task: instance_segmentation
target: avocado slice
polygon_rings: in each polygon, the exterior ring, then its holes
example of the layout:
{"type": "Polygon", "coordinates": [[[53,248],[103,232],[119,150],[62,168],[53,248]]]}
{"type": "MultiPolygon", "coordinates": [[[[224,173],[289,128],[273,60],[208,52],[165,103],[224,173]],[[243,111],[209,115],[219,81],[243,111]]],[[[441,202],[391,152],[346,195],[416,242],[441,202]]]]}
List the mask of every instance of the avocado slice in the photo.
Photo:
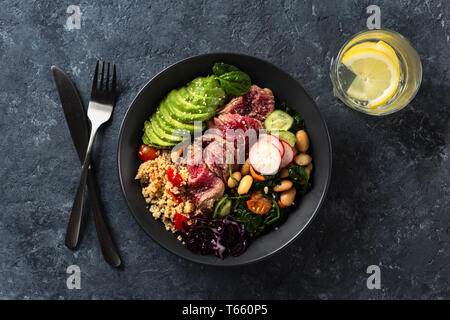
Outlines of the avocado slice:
{"type": "Polygon", "coordinates": [[[224,99],[220,97],[208,96],[202,96],[197,94],[191,89],[190,89],[183,87],[184,88],[180,88],[178,92],[181,97],[186,101],[194,105],[197,105],[202,107],[203,108],[216,108],[222,105],[224,101],[224,99]]]}
{"type": "Polygon", "coordinates": [[[195,129],[194,122],[199,121],[203,123],[199,129],[204,130],[207,124],[202,121],[210,119],[215,115],[217,107],[221,106],[225,102],[226,95],[219,82],[213,75],[206,77],[199,77],[193,80],[186,86],[171,91],[165,99],[161,101],[156,113],[152,116],[150,121],[146,121],[144,125],[144,135],[142,139],[145,144],[166,148],[171,147],[182,141],[189,134],[193,133],[195,129]]]}
{"type": "Polygon", "coordinates": [[[180,88],[180,90],[172,90],[167,97],[167,103],[171,105],[172,106],[176,106],[176,108],[182,112],[191,113],[205,113],[209,111],[209,109],[206,105],[200,104],[195,104],[191,102],[186,100],[183,95],[180,94],[181,89],[185,89],[184,88],[180,88]]]}
{"type": "MultiPolygon", "coordinates": [[[[193,134],[194,131],[194,125],[192,124],[182,122],[172,117],[168,110],[166,99],[164,99],[161,103],[159,107],[161,118],[173,128],[176,129],[186,130],[193,134]]],[[[202,131],[206,127],[205,124],[202,124],[202,131]]]]}
{"type": "Polygon", "coordinates": [[[145,131],[142,137],[142,142],[145,144],[150,146],[151,145],[152,145],[151,141],[148,139],[145,133],[145,131]]]}
{"type": "Polygon", "coordinates": [[[173,118],[179,121],[186,123],[192,123],[196,121],[203,121],[208,119],[215,115],[215,108],[210,108],[209,107],[208,112],[202,113],[193,113],[187,112],[180,110],[177,104],[171,104],[167,99],[166,104],[167,110],[171,116],[173,118]]]}
{"type": "Polygon", "coordinates": [[[165,149],[165,147],[163,147],[153,144],[147,137],[145,133],[144,133],[142,137],[142,142],[146,145],[154,147],[160,149],[165,149]]]}
{"type": "Polygon", "coordinates": [[[205,113],[209,111],[208,105],[204,104],[193,104],[193,103],[186,100],[184,96],[188,96],[188,93],[185,88],[180,88],[179,90],[172,90],[167,97],[167,103],[171,105],[175,105],[177,109],[183,112],[192,113],[205,113]],[[181,93],[182,89],[186,90],[186,94],[182,95],[181,93]]]}
{"type": "Polygon", "coordinates": [[[224,90],[222,89],[218,80],[213,75],[208,77],[199,77],[194,79],[187,87],[187,89],[199,96],[205,97],[209,97],[218,98],[224,100],[226,95],[224,90]]]}
{"type": "Polygon", "coordinates": [[[168,142],[161,139],[155,134],[152,128],[150,121],[145,121],[144,126],[145,134],[152,144],[159,146],[157,147],[168,148],[173,146],[177,144],[176,143],[168,142]]]}
{"type": "Polygon", "coordinates": [[[180,140],[182,140],[184,136],[189,135],[191,135],[189,131],[184,129],[180,129],[174,128],[167,123],[161,115],[161,113],[159,109],[158,109],[154,116],[159,128],[169,135],[174,136],[174,138],[180,137],[180,140]]]}
{"type": "Polygon", "coordinates": [[[153,131],[161,140],[169,142],[177,143],[183,140],[183,137],[178,136],[167,133],[164,130],[159,124],[155,113],[152,117],[151,120],[151,126],[153,131]]]}

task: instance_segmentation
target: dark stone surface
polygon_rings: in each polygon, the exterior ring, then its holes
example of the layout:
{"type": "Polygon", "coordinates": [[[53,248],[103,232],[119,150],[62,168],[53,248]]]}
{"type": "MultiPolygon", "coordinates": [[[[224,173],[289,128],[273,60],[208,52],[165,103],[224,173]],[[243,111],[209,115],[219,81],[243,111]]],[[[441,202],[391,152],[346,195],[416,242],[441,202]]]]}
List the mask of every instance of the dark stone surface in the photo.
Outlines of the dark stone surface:
{"type": "Polygon", "coordinates": [[[450,169],[449,152],[450,8],[447,1],[374,1],[381,7],[382,27],[395,29],[411,40],[422,58],[424,77],[418,96],[406,109],[387,117],[378,118],[356,113],[333,98],[328,72],[331,57],[352,34],[366,28],[366,7],[374,3],[367,1],[184,1],[78,1],[82,14],[81,30],[66,30],[67,8],[72,2],[43,0],[35,2],[11,1],[2,2],[0,14],[0,100],[1,107],[0,174],[2,181],[0,196],[0,298],[38,299],[107,298],[165,299],[302,298],[339,299],[449,298],[450,169]],[[116,163],[116,147],[120,125],[127,108],[140,88],[161,69],[185,57],[215,51],[241,52],[267,59],[291,73],[315,99],[328,124],[333,144],[333,175],[328,198],[320,213],[300,239],[280,254],[255,265],[229,269],[205,267],[182,260],[162,249],[145,235],[128,211],[119,186],[116,163]],[[114,270],[103,261],[90,215],[79,251],[71,252],[63,244],[66,225],[79,175],[79,165],[52,79],[50,65],[58,65],[69,73],[87,104],[93,66],[98,57],[118,64],[121,94],[112,120],[96,139],[95,158],[105,208],[125,265],[122,271],[114,270]],[[82,274],[81,290],[67,290],[66,285],[66,267],[79,264],[82,274]],[[366,268],[373,263],[381,267],[381,290],[368,290],[366,268]]]}

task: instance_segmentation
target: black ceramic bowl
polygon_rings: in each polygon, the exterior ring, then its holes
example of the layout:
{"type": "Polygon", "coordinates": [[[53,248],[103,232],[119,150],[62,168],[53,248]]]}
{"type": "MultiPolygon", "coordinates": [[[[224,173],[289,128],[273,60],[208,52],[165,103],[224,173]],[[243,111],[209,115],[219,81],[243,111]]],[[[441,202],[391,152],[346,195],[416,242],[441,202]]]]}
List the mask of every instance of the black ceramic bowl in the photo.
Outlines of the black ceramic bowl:
{"type": "Polygon", "coordinates": [[[138,223],[150,237],[166,249],[179,256],[198,263],[221,266],[243,265],[266,258],[284,248],[299,236],[319,210],[324,200],[329,184],[332,163],[330,139],[326,125],[315,103],[298,82],[285,72],[267,61],[247,55],[227,53],[216,53],[192,57],[179,62],[165,69],[148,82],[138,94],[127,111],[121,127],[118,146],[118,165],[120,181],[125,198],[132,213],[138,223]],[[222,260],[213,255],[202,256],[191,252],[181,244],[171,232],[166,231],[162,223],[154,219],[148,211],[142,194],[139,182],[134,179],[140,162],[137,155],[141,142],[143,123],[156,109],[159,103],[171,89],[182,86],[196,77],[212,74],[212,67],[215,62],[223,62],[232,64],[249,74],[254,84],[264,88],[270,88],[279,101],[283,101],[294,108],[303,116],[310,139],[311,151],[314,164],[312,175],[312,187],[308,194],[294,207],[290,211],[287,220],[281,225],[277,231],[272,231],[256,239],[240,257],[228,257],[222,260]]]}

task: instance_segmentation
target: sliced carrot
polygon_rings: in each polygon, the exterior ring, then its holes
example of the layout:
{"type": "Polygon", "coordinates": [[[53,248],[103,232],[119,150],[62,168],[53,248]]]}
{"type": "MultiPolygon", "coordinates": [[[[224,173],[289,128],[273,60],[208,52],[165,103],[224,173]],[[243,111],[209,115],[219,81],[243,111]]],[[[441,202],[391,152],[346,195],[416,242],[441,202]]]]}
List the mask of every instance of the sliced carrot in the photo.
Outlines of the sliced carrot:
{"type": "Polygon", "coordinates": [[[175,162],[178,161],[178,160],[181,156],[183,153],[184,149],[185,148],[181,147],[178,152],[176,158],[177,159],[174,159],[175,162]]]}
{"type": "Polygon", "coordinates": [[[250,165],[250,172],[252,177],[256,180],[261,181],[265,181],[265,180],[264,176],[257,174],[253,167],[253,166],[250,165]]]}

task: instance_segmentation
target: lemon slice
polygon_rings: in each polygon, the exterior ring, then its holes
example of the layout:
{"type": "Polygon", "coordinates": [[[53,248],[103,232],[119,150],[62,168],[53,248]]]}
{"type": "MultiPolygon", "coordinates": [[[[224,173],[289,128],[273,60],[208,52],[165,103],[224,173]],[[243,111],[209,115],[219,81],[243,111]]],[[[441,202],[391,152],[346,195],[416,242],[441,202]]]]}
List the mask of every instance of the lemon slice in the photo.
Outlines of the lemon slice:
{"type": "Polygon", "coordinates": [[[356,44],[345,53],[344,59],[347,59],[352,56],[360,50],[358,49],[371,49],[382,52],[388,56],[392,61],[395,64],[399,67],[399,62],[398,57],[396,53],[392,47],[385,42],[380,40],[381,41],[375,42],[367,41],[356,44]]]}
{"type": "Polygon", "coordinates": [[[342,61],[356,76],[347,91],[348,95],[361,101],[367,101],[368,107],[375,108],[387,102],[394,94],[398,86],[400,76],[398,59],[393,57],[381,50],[373,48],[360,46],[359,48],[351,48],[344,56],[342,61]]]}

